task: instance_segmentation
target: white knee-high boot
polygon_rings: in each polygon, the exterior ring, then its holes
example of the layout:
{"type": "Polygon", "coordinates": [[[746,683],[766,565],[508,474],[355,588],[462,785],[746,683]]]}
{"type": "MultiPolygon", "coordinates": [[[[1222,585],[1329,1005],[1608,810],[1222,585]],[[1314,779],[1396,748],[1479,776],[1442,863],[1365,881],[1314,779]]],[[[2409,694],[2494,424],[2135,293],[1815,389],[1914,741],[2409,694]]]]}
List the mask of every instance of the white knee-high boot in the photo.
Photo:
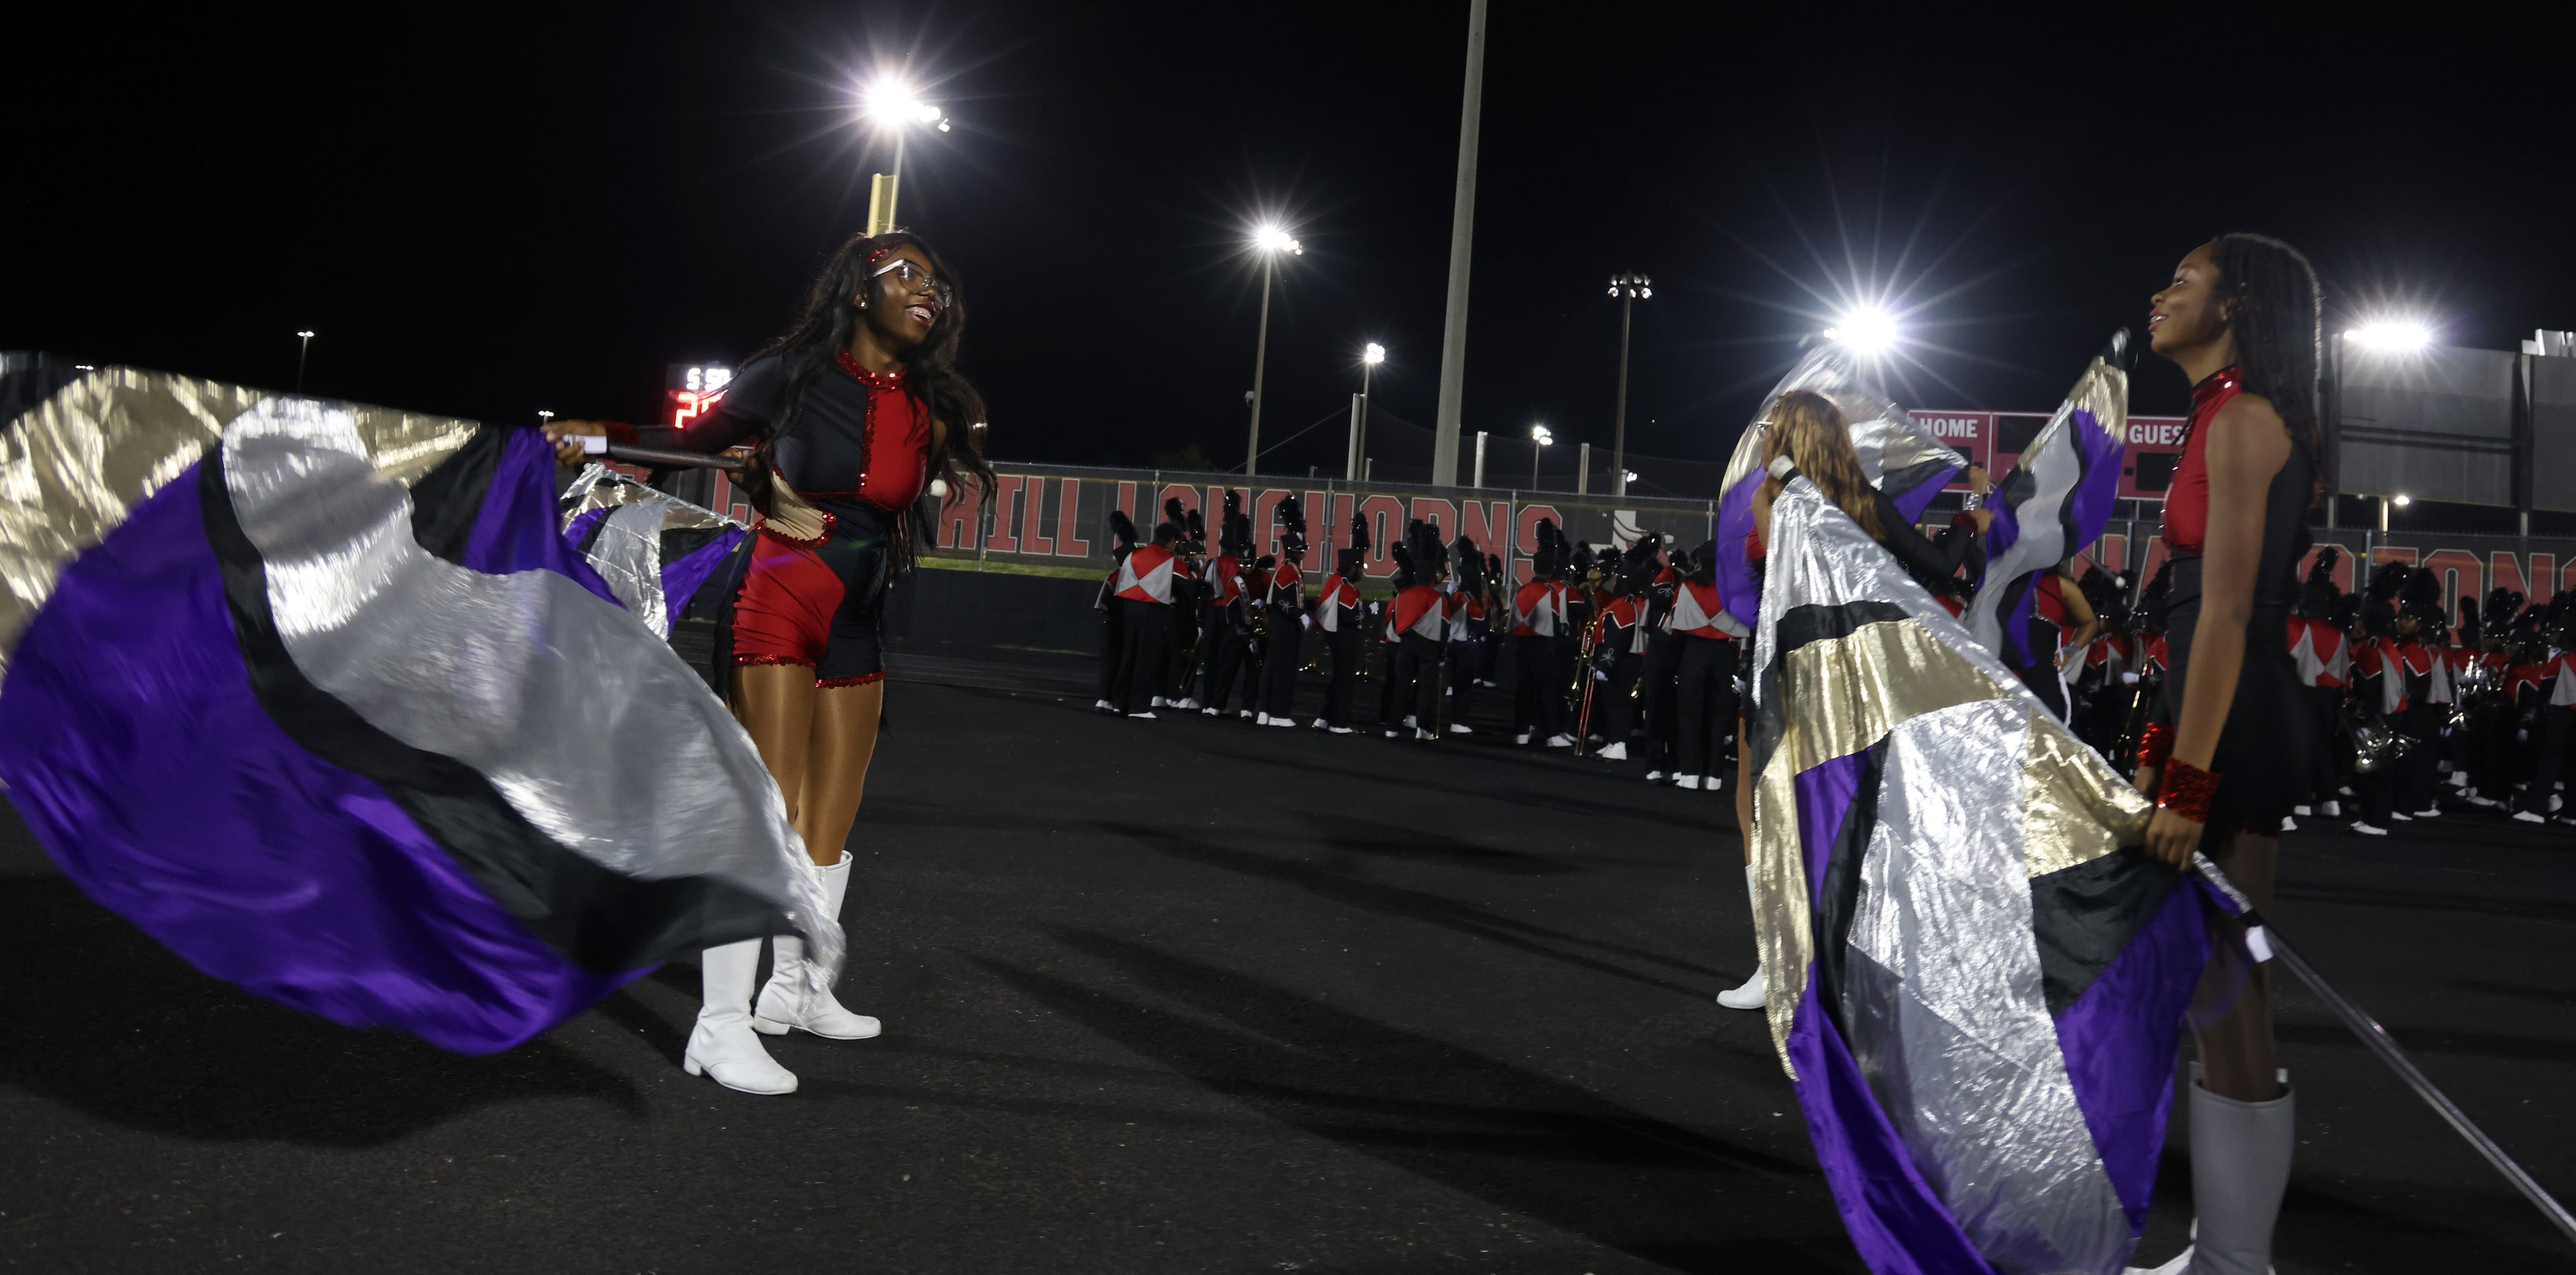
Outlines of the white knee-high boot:
{"type": "Polygon", "coordinates": [[[702,954],[703,1007],[684,1051],[684,1068],[689,1075],[707,1074],[727,1088],[748,1093],[774,1095],[794,1092],[798,1079],[768,1056],[753,1029],[750,1006],[761,941],[756,938],[706,950],[702,954]]]}
{"type": "MultiPolygon", "coordinates": [[[[830,1039],[851,1040],[877,1037],[882,1027],[877,1019],[844,1009],[829,989],[810,990],[802,939],[782,936],[774,939],[773,973],[761,992],[752,1027],[773,1036],[796,1028],[830,1039]]],[[[838,863],[821,870],[829,916],[837,920],[846,896],[852,861],[845,851],[838,863]]]]}
{"type": "MultiPolygon", "coordinates": [[[[1767,1000],[1767,985],[1763,971],[1758,964],[1755,971],[1747,981],[1738,987],[1719,994],[1716,999],[1724,1007],[1742,1010],[1760,1010],[1765,1008],[1767,1000]]],[[[1755,886],[1754,868],[1747,863],[1745,870],[1749,898],[1753,893],[1755,886]]]]}
{"type": "Polygon", "coordinates": [[[2295,1138],[2294,1097],[2283,1072],[2283,1094],[2267,1102],[2242,1102],[2213,1094],[2198,1083],[2198,1066],[2189,1096],[2189,1129],[2195,1215],[2193,1245],[2166,1265],[2156,1268],[2153,1275],[2269,1275],[2272,1236],[2290,1171],[2295,1138]]]}

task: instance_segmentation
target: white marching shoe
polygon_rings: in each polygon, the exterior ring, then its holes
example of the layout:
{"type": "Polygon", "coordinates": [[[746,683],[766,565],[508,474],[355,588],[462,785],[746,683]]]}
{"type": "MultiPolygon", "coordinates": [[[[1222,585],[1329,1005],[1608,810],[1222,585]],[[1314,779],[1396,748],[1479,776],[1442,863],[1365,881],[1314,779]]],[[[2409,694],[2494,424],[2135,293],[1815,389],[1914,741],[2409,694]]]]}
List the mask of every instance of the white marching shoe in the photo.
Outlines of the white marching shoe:
{"type": "Polygon", "coordinates": [[[1271,724],[1271,717],[1266,713],[1260,713],[1255,716],[1254,721],[1256,726],[1267,726],[1271,724]]]}
{"type": "Polygon", "coordinates": [[[2190,1088],[2189,1128],[2195,1214],[2192,1244],[2179,1256],[2158,1268],[2127,1268],[2132,1275],[2265,1275],[2269,1274],[2273,1231],[2290,1172],[2294,1140],[2294,1096],[2283,1073],[2284,1091],[2270,1102],[2239,1102],[2210,1093],[2195,1079],[2190,1088]]]}
{"type": "Polygon", "coordinates": [[[1763,973],[1758,967],[1752,976],[1744,983],[1733,989],[1719,994],[1715,999],[1723,1007],[1740,1010],[1762,1010],[1767,1003],[1767,983],[1763,973]]]}
{"type": "MultiPolygon", "coordinates": [[[[878,1019],[846,1010],[829,989],[810,989],[801,938],[774,937],[773,973],[761,992],[752,1025],[758,1031],[777,1036],[796,1029],[829,1039],[854,1040],[876,1037],[882,1028],[878,1019]]],[[[838,864],[820,870],[824,883],[828,914],[836,920],[844,903],[852,861],[845,851],[838,864]]]]}
{"type": "MultiPolygon", "coordinates": [[[[1715,1000],[1723,1007],[1740,1010],[1760,1010],[1765,1008],[1767,1001],[1767,984],[1764,972],[1758,965],[1753,975],[1741,985],[1718,995],[1715,1000]]],[[[1753,865],[1747,864],[1744,868],[1749,900],[1753,895],[1756,886],[1753,865]]]]}
{"type": "Polygon", "coordinates": [[[1545,746],[1551,748],[1564,748],[1573,746],[1574,742],[1572,736],[1562,733],[1548,737],[1545,741],[1545,746]]]}
{"type": "Polygon", "coordinates": [[[1605,746],[1595,755],[1600,759],[1606,761],[1624,761],[1628,759],[1625,741],[1616,741],[1605,746]]]}
{"type": "Polygon", "coordinates": [[[752,1094],[777,1095],[795,1092],[798,1078],[769,1057],[754,1030],[750,1005],[761,940],[751,939],[703,951],[701,959],[704,1004],[684,1050],[683,1065],[687,1075],[707,1075],[729,1089],[752,1094]]]}
{"type": "Polygon", "coordinates": [[[1677,787],[1688,790],[1699,790],[1702,782],[1701,776],[1694,774],[1684,774],[1676,777],[1674,782],[1677,787]]]}
{"type": "Polygon", "coordinates": [[[1311,724],[1311,729],[1320,730],[1325,730],[1329,728],[1329,723],[1327,719],[1323,717],[1316,717],[1311,724]]]}
{"type": "Polygon", "coordinates": [[[1447,727],[1449,734],[1462,735],[1470,735],[1474,733],[1470,726],[1462,722],[1453,722],[1447,727]]]}

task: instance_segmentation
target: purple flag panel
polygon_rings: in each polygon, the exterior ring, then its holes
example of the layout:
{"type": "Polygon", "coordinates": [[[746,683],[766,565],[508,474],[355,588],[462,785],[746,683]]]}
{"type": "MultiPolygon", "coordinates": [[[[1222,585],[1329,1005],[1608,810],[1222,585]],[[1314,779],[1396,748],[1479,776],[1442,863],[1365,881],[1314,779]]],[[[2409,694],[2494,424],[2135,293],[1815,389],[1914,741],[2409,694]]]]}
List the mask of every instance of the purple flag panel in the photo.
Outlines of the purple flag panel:
{"type": "MultiPolygon", "coordinates": [[[[21,627],[0,626],[0,781],[50,855],[87,893],[210,974],[345,1024],[394,1026],[463,1053],[501,1050],[546,1028],[667,957],[758,934],[802,933],[823,965],[837,965],[841,936],[758,755],[719,702],[561,534],[549,450],[536,435],[112,369],[42,387],[37,408],[11,422],[0,545],[21,627]]],[[[671,565],[703,580],[716,534],[671,565]]]]}

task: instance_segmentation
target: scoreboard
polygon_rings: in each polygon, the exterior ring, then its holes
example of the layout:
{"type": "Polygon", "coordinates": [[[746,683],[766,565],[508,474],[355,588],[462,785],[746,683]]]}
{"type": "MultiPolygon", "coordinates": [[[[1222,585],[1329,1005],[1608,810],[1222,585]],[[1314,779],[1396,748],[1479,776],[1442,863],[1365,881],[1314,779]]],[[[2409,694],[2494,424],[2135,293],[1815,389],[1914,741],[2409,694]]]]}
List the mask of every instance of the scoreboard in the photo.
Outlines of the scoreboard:
{"type": "MultiPolygon", "coordinates": [[[[2001,479],[2050,419],[2049,414],[1931,410],[1917,410],[1908,414],[1937,440],[1958,450],[2001,479]]],[[[2129,499],[2163,500],[2182,451],[2186,417],[2133,416],[2128,419],[2119,496],[2129,499]]],[[[1951,490],[1964,491],[1967,487],[1964,477],[1952,484],[1951,490]]]]}

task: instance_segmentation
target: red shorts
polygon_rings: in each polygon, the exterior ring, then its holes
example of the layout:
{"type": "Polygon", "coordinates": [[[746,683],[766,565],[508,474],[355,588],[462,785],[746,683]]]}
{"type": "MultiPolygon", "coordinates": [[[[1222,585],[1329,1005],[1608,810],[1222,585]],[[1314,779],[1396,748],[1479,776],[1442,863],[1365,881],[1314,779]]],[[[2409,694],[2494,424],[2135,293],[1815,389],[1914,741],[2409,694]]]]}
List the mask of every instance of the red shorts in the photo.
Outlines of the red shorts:
{"type": "Polygon", "coordinates": [[[755,535],[748,569],[733,606],[733,662],[736,666],[778,664],[813,667],[818,688],[859,685],[882,680],[884,674],[878,608],[883,586],[886,540],[881,521],[835,509],[833,528],[819,544],[798,543],[765,530],[755,535]]]}

